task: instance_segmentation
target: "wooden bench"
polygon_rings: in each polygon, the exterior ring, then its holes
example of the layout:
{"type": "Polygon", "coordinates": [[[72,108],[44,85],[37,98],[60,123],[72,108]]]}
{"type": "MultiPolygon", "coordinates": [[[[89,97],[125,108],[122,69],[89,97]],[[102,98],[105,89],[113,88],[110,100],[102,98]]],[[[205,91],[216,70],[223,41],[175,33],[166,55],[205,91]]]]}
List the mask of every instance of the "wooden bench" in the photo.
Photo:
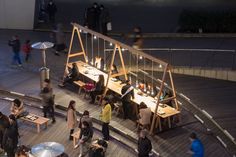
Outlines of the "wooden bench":
{"type": "Polygon", "coordinates": [[[37,128],[37,132],[40,133],[40,127],[41,125],[45,125],[45,128],[47,128],[49,119],[47,118],[42,117],[31,113],[27,114],[29,115],[20,118],[23,122],[25,121],[35,124],[37,128]],[[30,118],[31,117],[33,118],[30,118]]]}
{"type": "Polygon", "coordinates": [[[74,84],[78,86],[79,86],[78,94],[80,94],[82,89],[83,89],[83,88],[85,84],[85,83],[79,80],[80,81],[73,81],[74,84]]]}
{"type": "Polygon", "coordinates": [[[71,135],[73,138],[73,145],[75,148],[75,146],[78,142],[80,135],[80,128],[79,130],[75,132],[71,135]]]}

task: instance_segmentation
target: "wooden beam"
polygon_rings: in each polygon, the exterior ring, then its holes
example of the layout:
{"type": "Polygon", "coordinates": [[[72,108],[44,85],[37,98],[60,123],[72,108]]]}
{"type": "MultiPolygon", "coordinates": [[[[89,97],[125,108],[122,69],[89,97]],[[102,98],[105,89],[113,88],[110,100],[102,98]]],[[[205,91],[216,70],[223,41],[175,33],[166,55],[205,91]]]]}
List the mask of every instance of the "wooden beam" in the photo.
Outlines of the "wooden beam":
{"type": "Polygon", "coordinates": [[[67,65],[69,61],[69,56],[71,52],[73,40],[74,40],[74,34],[76,30],[76,29],[74,26],[73,29],[70,42],[69,49],[66,62],[64,73],[62,82],[63,81],[64,81],[67,69],[67,65]]]}
{"type": "Polygon", "coordinates": [[[173,97],[175,97],[174,99],[175,105],[177,110],[179,110],[179,107],[176,97],[176,92],[173,80],[172,74],[170,69],[170,67],[168,71],[169,75],[171,84],[171,86],[173,93],[173,97]]]}
{"type": "Polygon", "coordinates": [[[79,53],[68,54],[69,59],[70,57],[74,57],[82,55],[84,55],[84,52],[77,52],[79,53]]]}
{"type": "Polygon", "coordinates": [[[119,45],[118,50],[120,56],[122,67],[123,73],[124,71],[125,79],[128,80],[128,79],[125,66],[122,54],[120,46],[119,45]]]}
{"type": "Polygon", "coordinates": [[[154,129],[157,116],[157,112],[160,101],[160,97],[164,86],[164,81],[165,79],[168,66],[166,66],[164,70],[163,76],[162,77],[162,81],[160,87],[160,89],[157,96],[157,101],[154,114],[152,121],[150,130],[150,134],[154,133],[153,132],[153,128],[154,129]]]}
{"type": "Polygon", "coordinates": [[[119,73],[111,75],[111,77],[115,77],[125,75],[127,72],[128,71],[124,72],[123,70],[119,72],[119,73]]]}
{"type": "Polygon", "coordinates": [[[107,79],[105,87],[104,92],[102,97],[104,98],[106,94],[108,87],[109,80],[111,76],[112,70],[111,71],[114,61],[116,52],[118,47],[116,46],[118,45],[115,45],[112,56],[110,65],[110,69],[109,70],[107,79]]]}
{"type": "Polygon", "coordinates": [[[80,32],[78,29],[78,27],[76,27],[77,33],[81,47],[84,57],[85,62],[88,63],[88,59],[87,61],[86,57],[87,59],[86,55],[83,44],[81,37],[80,32]]]}
{"type": "Polygon", "coordinates": [[[85,32],[92,34],[102,39],[112,43],[126,49],[133,54],[136,55],[138,54],[144,57],[145,58],[152,60],[155,62],[156,62],[164,66],[165,68],[168,64],[168,63],[161,60],[162,59],[154,58],[154,57],[143,52],[139,50],[135,49],[132,47],[122,43],[118,41],[106,36],[91,30],[80,25],[76,23],[71,23],[73,26],[78,28],[85,32]]]}

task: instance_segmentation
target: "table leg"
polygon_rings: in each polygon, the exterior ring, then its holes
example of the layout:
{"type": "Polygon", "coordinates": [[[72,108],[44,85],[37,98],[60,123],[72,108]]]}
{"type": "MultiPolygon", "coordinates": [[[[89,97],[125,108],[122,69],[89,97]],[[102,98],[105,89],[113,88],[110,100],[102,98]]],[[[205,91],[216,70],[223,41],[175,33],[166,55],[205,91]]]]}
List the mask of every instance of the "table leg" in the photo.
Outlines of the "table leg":
{"type": "Polygon", "coordinates": [[[40,125],[39,124],[35,124],[37,125],[37,132],[40,133],[40,125]]]}
{"type": "Polygon", "coordinates": [[[158,117],[159,129],[159,131],[162,131],[162,129],[160,117],[158,117]]]}
{"type": "Polygon", "coordinates": [[[73,144],[74,148],[76,144],[76,139],[77,138],[73,137],[73,144]]]}
{"type": "Polygon", "coordinates": [[[168,117],[168,124],[169,130],[171,128],[171,124],[170,117],[168,117]]]}
{"type": "Polygon", "coordinates": [[[45,128],[49,127],[48,126],[48,122],[45,123],[45,128]]]}

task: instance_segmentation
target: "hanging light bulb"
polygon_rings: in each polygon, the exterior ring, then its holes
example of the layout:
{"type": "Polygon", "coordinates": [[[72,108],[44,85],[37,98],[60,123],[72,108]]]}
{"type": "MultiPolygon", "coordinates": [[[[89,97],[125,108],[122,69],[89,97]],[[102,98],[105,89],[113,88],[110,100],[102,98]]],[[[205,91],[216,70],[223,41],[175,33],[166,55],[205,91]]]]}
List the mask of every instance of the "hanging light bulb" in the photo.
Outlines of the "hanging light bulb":
{"type": "Polygon", "coordinates": [[[144,83],[144,92],[147,92],[146,83],[144,83]]]}
{"type": "Polygon", "coordinates": [[[96,35],[95,37],[94,35],[94,39],[97,39],[96,35]]]}
{"type": "Polygon", "coordinates": [[[138,80],[136,80],[136,88],[140,87],[139,86],[138,80]]]}
{"type": "Polygon", "coordinates": [[[124,47],[123,49],[122,47],[122,51],[125,51],[124,47]]]}
{"type": "Polygon", "coordinates": [[[162,65],[160,63],[159,68],[162,68],[162,65]]]}
{"type": "Polygon", "coordinates": [[[154,93],[154,89],[152,88],[151,94],[153,97],[154,93]]]}
{"type": "Polygon", "coordinates": [[[106,71],[106,64],[104,64],[104,71],[106,71]]]}
{"type": "Polygon", "coordinates": [[[139,58],[141,61],[143,58],[143,56],[140,55],[139,58]]]}
{"type": "Polygon", "coordinates": [[[80,28],[79,32],[81,33],[82,31],[80,28]]]}
{"type": "Polygon", "coordinates": [[[92,58],[90,64],[91,62],[91,65],[95,64],[93,62],[93,58],[92,58]]]}
{"type": "Polygon", "coordinates": [[[111,43],[108,45],[112,46],[114,44],[111,43]]]}

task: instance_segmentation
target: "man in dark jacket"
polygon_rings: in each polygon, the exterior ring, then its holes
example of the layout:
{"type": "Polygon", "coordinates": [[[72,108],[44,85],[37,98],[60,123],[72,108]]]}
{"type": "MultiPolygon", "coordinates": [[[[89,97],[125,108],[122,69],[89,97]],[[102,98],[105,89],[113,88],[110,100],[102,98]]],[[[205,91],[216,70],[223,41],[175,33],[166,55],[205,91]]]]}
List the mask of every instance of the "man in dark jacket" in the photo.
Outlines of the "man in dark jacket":
{"type": "Polygon", "coordinates": [[[54,23],[55,21],[55,15],[57,11],[57,9],[56,4],[52,1],[54,0],[50,0],[47,6],[47,10],[49,17],[50,22],[54,23]]]}
{"type": "Polygon", "coordinates": [[[1,113],[3,112],[0,112],[0,144],[1,148],[3,148],[3,144],[2,146],[3,141],[3,137],[5,130],[10,124],[8,117],[5,115],[1,113]]]}
{"type": "Polygon", "coordinates": [[[149,153],[150,153],[152,149],[152,145],[150,140],[146,137],[147,133],[147,131],[146,130],[142,130],[140,133],[140,136],[138,140],[138,157],[149,157],[149,153]]]}
{"type": "Polygon", "coordinates": [[[103,35],[107,35],[107,23],[111,21],[110,18],[109,12],[107,8],[105,8],[102,4],[100,7],[99,22],[99,29],[100,33],[105,34],[103,35]]]}
{"type": "Polygon", "coordinates": [[[72,63],[72,68],[69,68],[69,74],[65,77],[63,82],[61,83],[63,84],[59,84],[60,87],[64,87],[66,83],[73,83],[73,81],[75,81],[79,80],[79,71],[78,67],[76,63],[72,63]]]}
{"type": "Polygon", "coordinates": [[[121,97],[123,106],[124,114],[124,119],[127,119],[129,114],[129,109],[131,101],[131,98],[134,99],[134,88],[131,86],[130,81],[131,80],[127,80],[126,83],[126,85],[122,87],[121,92],[122,96],[121,97]]]}
{"type": "Polygon", "coordinates": [[[16,35],[11,38],[13,39],[8,41],[8,45],[11,46],[14,54],[12,64],[16,64],[14,63],[18,62],[18,66],[22,66],[22,64],[20,56],[20,41],[18,37],[18,35],[17,37],[16,35]]]}
{"type": "Polygon", "coordinates": [[[19,134],[18,132],[18,128],[16,119],[14,115],[10,115],[9,118],[10,124],[6,129],[4,133],[3,140],[3,148],[7,153],[7,157],[15,157],[15,152],[17,148],[19,134]]]}

